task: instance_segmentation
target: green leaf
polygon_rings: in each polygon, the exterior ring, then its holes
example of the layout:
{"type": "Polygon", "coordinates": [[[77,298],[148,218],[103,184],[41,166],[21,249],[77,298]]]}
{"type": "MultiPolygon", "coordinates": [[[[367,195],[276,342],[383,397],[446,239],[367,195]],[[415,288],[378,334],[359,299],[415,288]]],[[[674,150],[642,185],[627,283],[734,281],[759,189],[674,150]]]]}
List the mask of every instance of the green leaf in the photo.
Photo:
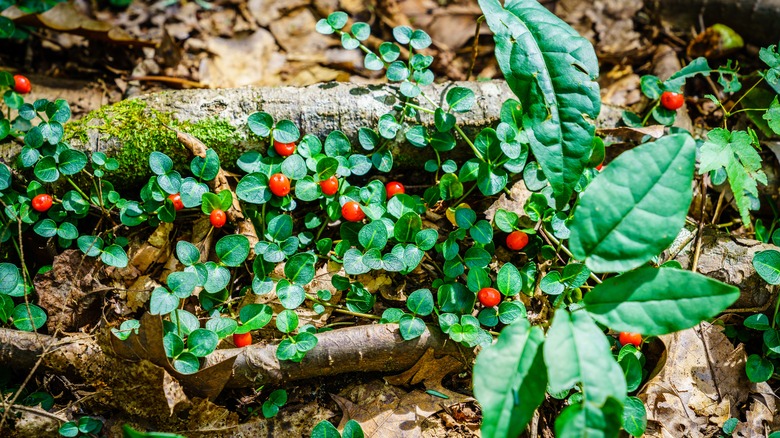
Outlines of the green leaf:
{"type": "Polygon", "coordinates": [[[386,246],[388,238],[387,229],[382,221],[374,221],[362,227],[358,234],[358,238],[361,245],[367,250],[373,249],[375,248],[381,250],[386,246]]]}
{"type": "Polygon", "coordinates": [[[177,257],[181,263],[186,266],[190,266],[198,262],[200,258],[200,253],[196,246],[189,242],[183,240],[179,240],[176,245],[176,251],[177,257]]]}
{"type": "Polygon", "coordinates": [[[205,328],[214,332],[221,338],[223,338],[233,334],[238,326],[236,321],[234,319],[225,317],[213,317],[206,322],[205,328]]]}
{"type": "Polygon", "coordinates": [[[34,170],[34,174],[40,181],[47,182],[51,183],[57,181],[60,175],[59,171],[56,164],[55,158],[52,156],[48,156],[43,158],[35,165],[34,170]]]}
{"type": "Polygon", "coordinates": [[[496,437],[514,437],[520,435],[544,399],[547,381],[542,346],[544,339],[544,332],[538,327],[532,327],[527,320],[520,320],[504,328],[495,344],[484,349],[477,357],[474,369],[474,394],[483,409],[483,416],[481,430],[483,436],[496,437]]]}
{"type": "Polygon", "coordinates": [[[340,11],[336,11],[328,15],[327,20],[328,24],[332,25],[332,28],[337,30],[343,28],[346,24],[348,20],[348,15],[344,12],[340,11]]]}
{"type": "Polygon", "coordinates": [[[758,199],[757,183],[767,184],[767,178],[761,167],[762,160],[756,149],[753,147],[750,135],[744,131],[729,131],[721,128],[717,128],[710,131],[707,136],[707,140],[701,147],[701,161],[699,169],[699,173],[703,175],[711,171],[725,168],[729,183],[742,219],[745,224],[750,224],[750,215],[751,199],[748,195],[758,199]]]}
{"type": "Polygon", "coordinates": [[[425,332],[425,324],[423,320],[412,315],[405,314],[399,318],[399,330],[401,335],[404,340],[411,340],[419,337],[425,332]]]}
{"type": "Polygon", "coordinates": [[[419,29],[413,31],[412,35],[411,35],[409,44],[416,50],[421,50],[429,47],[432,43],[430,36],[425,32],[419,29]]]}
{"type": "Polygon", "coordinates": [[[291,257],[285,265],[284,270],[285,276],[293,283],[303,285],[310,283],[314,279],[315,273],[315,265],[316,257],[310,253],[300,253],[291,257]]]}
{"type": "Polygon", "coordinates": [[[774,285],[780,284],[780,252],[773,250],[767,250],[763,251],[755,252],[752,263],[758,274],[768,283],[774,285]]]}
{"type": "Polygon", "coordinates": [[[177,357],[173,362],[173,366],[179,373],[186,374],[193,374],[197,372],[199,368],[200,364],[198,358],[193,354],[188,352],[184,352],[177,357]]]}
{"type": "Polygon", "coordinates": [[[399,218],[394,227],[394,237],[400,242],[409,242],[413,241],[415,237],[422,229],[422,220],[419,214],[415,212],[407,212],[399,218]]]}
{"type": "Polygon", "coordinates": [[[405,63],[401,61],[394,61],[387,67],[386,76],[388,80],[396,82],[400,82],[406,80],[409,76],[409,71],[405,63]]]}
{"type": "Polygon", "coordinates": [[[523,282],[519,271],[512,263],[504,263],[497,274],[496,282],[498,290],[505,296],[512,296],[518,294],[521,290],[523,282]]]}
{"type": "Polygon", "coordinates": [[[65,175],[73,175],[81,171],[86,165],[88,161],[87,156],[83,152],[72,149],[68,149],[60,153],[58,160],[59,164],[58,167],[60,172],[65,175]]]}
{"type": "Polygon", "coordinates": [[[609,344],[604,334],[587,313],[581,311],[570,313],[564,309],[557,309],[544,344],[544,359],[547,366],[550,393],[566,392],[578,383],[582,383],[582,390],[585,400],[600,405],[610,397],[622,400],[626,397],[626,383],[622,370],[612,355],[609,344]]]}
{"type": "Polygon", "coordinates": [[[311,438],[341,438],[339,431],[331,423],[326,420],[323,420],[316,425],[312,430],[311,434],[311,438]]]}
{"type": "Polygon", "coordinates": [[[218,155],[214,150],[210,148],[206,150],[206,157],[195,156],[191,162],[190,168],[194,176],[198,177],[205,181],[211,181],[216,177],[220,168],[220,163],[218,155]]]}
{"type": "Polygon", "coordinates": [[[555,422],[555,437],[560,438],[577,438],[590,437],[617,438],[620,431],[623,407],[620,401],[610,397],[603,405],[587,401],[569,406],[563,410],[555,422]]]}
{"type": "Polygon", "coordinates": [[[645,267],[606,280],[588,293],[583,300],[586,309],[596,321],[618,331],[637,332],[646,335],[661,335],[688,328],[716,315],[735,302],[740,293],[738,288],[718,281],[700,274],[672,268],[657,269],[650,267],[645,267]]]}
{"type": "Polygon", "coordinates": [[[678,134],[664,137],[652,143],[645,144],[623,153],[600,173],[590,184],[581,196],[570,225],[571,232],[570,249],[576,259],[581,260],[594,272],[626,271],[642,265],[670,245],[683,225],[692,199],[691,185],[695,161],[695,143],[688,134],[678,134]]]}
{"type": "Polygon", "coordinates": [[[349,420],[345,425],[343,431],[342,438],[364,438],[364,434],[362,429],[359,423],[354,420],[349,420]]]}
{"type": "Polygon", "coordinates": [[[289,333],[297,329],[299,321],[298,315],[294,311],[289,309],[285,309],[277,315],[276,321],[276,325],[277,329],[283,333],[289,333]]]}
{"type": "Polygon", "coordinates": [[[45,323],[47,319],[45,311],[41,308],[34,304],[25,304],[23,303],[16,306],[13,310],[11,314],[14,326],[19,330],[32,332],[42,327],[45,323]]]}
{"type": "Polygon", "coordinates": [[[284,119],[277,122],[273,130],[273,139],[281,143],[292,143],[298,141],[300,137],[300,132],[296,125],[292,121],[284,119]]]}
{"type": "Polygon", "coordinates": [[[623,420],[622,423],[623,428],[634,437],[641,437],[645,432],[647,425],[647,414],[644,404],[641,399],[633,396],[628,396],[624,402],[623,420]]]}
{"type": "Polygon", "coordinates": [[[268,176],[263,173],[255,172],[244,176],[237,185],[236,192],[238,198],[246,202],[257,204],[263,204],[271,200],[273,196],[268,186],[268,176]]]}
{"type": "Polygon", "coordinates": [[[182,271],[172,272],[167,278],[166,281],[171,292],[180,299],[186,299],[191,295],[197,285],[198,280],[195,273],[182,271]]]}
{"type": "Polygon", "coordinates": [[[434,305],[433,298],[430,289],[418,289],[410,294],[407,300],[406,305],[409,310],[416,315],[423,316],[429,315],[433,311],[434,305]]]}
{"type": "Polygon", "coordinates": [[[154,315],[165,315],[177,309],[180,303],[179,298],[172,294],[166,289],[162,287],[158,287],[152,291],[150,302],[150,313],[154,315]]]}
{"type": "Polygon", "coordinates": [[[250,246],[248,238],[243,235],[236,234],[234,235],[228,235],[220,238],[215,247],[216,253],[220,261],[227,266],[234,267],[238,267],[245,261],[249,254],[250,250],[250,246]]]}
{"type": "Polygon", "coordinates": [[[437,294],[437,302],[439,307],[442,312],[450,313],[463,314],[470,313],[474,306],[476,299],[476,294],[461,284],[457,283],[448,283],[439,287],[437,294]]]}
{"type": "Polygon", "coordinates": [[[262,328],[270,322],[273,316],[273,311],[271,307],[263,304],[249,304],[242,307],[239,312],[239,318],[242,323],[235,331],[236,334],[242,334],[262,328]]]}
{"type": "Polygon", "coordinates": [[[274,122],[273,117],[269,114],[262,112],[258,112],[250,115],[247,120],[248,126],[251,132],[262,138],[268,137],[271,133],[274,122]]]}
{"type": "Polygon", "coordinates": [[[200,329],[200,328],[193,331],[188,337],[187,342],[187,346],[190,353],[197,357],[205,357],[215,350],[219,341],[219,336],[213,331],[206,329],[200,329]]]}
{"type": "Polygon", "coordinates": [[[331,157],[348,156],[351,152],[352,148],[349,140],[343,132],[337,130],[331,132],[326,138],[324,145],[324,150],[327,156],[331,157]]]}
{"type": "Polygon", "coordinates": [[[119,268],[123,268],[127,266],[128,262],[128,256],[123,248],[116,244],[112,244],[104,249],[101,255],[101,260],[107,265],[119,268]]]}
{"type": "Polygon", "coordinates": [[[526,106],[522,125],[526,128],[531,148],[553,188],[559,206],[567,202],[584,169],[590,155],[595,128],[593,124],[600,111],[600,99],[598,83],[594,80],[598,77],[598,62],[591,43],[579,35],[568,25],[534,0],[517,0],[506,3],[506,10],[498,0],[479,0],[496,43],[496,58],[510,88],[526,106]]]}
{"type": "Polygon", "coordinates": [[[166,154],[157,151],[153,151],[150,155],[149,160],[149,164],[151,169],[154,174],[159,175],[163,175],[171,171],[173,167],[173,162],[166,154]]]}
{"type": "Polygon", "coordinates": [[[745,369],[749,380],[756,383],[768,381],[774,371],[774,366],[772,362],[765,358],[756,354],[751,354],[746,361],[745,369]]]}
{"type": "MultiPolygon", "coordinates": [[[[474,92],[470,89],[462,87],[453,87],[446,94],[445,99],[448,105],[450,111],[461,113],[469,111],[476,101],[474,92]]],[[[450,116],[452,123],[454,126],[454,117],[450,116]]],[[[445,129],[441,131],[447,131],[450,129],[445,129]]]]}

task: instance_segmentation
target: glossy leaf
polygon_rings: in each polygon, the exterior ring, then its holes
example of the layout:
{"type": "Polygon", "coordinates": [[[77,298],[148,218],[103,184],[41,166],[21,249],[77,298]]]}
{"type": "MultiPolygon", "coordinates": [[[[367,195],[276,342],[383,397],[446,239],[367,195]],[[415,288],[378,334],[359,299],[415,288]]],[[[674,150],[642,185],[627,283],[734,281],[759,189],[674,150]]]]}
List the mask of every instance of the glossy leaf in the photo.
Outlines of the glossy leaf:
{"type": "Polygon", "coordinates": [[[605,280],[586,295],[583,301],[586,309],[596,321],[618,331],[636,332],[645,335],[661,335],[688,328],[716,315],[736,301],[740,293],[738,288],[697,273],[671,268],[658,269],[650,267],[646,267],[605,280]]]}
{"type": "Polygon", "coordinates": [[[678,134],[661,138],[655,142],[645,144],[623,153],[600,173],[582,194],[570,225],[571,232],[570,249],[576,258],[583,261],[593,272],[623,272],[642,265],[670,245],[684,224],[692,196],[691,186],[695,161],[695,143],[689,135],[678,134]]]}
{"type": "Polygon", "coordinates": [[[498,437],[512,437],[519,436],[532,417],[534,412],[544,399],[547,381],[542,346],[544,339],[544,332],[538,327],[532,327],[527,320],[520,320],[504,328],[495,344],[484,349],[477,357],[474,369],[474,394],[483,409],[483,416],[481,430],[483,436],[498,437]]]}
{"type": "Polygon", "coordinates": [[[585,400],[601,405],[610,397],[621,400],[626,397],[626,384],[623,372],[611,353],[609,344],[603,332],[586,312],[578,311],[571,313],[564,309],[558,309],[555,314],[544,345],[544,354],[549,380],[549,389],[551,393],[559,393],[573,388],[577,383],[581,383],[585,400]]]}
{"type": "Polygon", "coordinates": [[[523,122],[533,152],[554,190],[559,206],[567,202],[584,169],[590,155],[595,128],[593,123],[600,111],[599,87],[595,80],[598,75],[598,63],[593,47],[589,41],[579,35],[568,25],[534,0],[510,0],[502,7],[499,0],[480,0],[479,4],[493,33],[496,44],[496,57],[509,86],[524,105],[523,122]]]}

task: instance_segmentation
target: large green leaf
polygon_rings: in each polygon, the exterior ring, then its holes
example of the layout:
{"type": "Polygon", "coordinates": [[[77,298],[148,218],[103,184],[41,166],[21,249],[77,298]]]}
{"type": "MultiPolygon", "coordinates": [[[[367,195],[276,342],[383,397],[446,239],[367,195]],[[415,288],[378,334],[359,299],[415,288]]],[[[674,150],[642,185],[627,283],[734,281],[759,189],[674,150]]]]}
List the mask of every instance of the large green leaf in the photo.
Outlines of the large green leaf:
{"type": "Polygon", "coordinates": [[[607,338],[586,311],[578,311],[571,313],[564,309],[558,309],[555,314],[544,345],[544,357],[549,380],[549,392],[558,393],[572,389],[577,383],[581,383],[585,400],[601,406],[610,396],[621,401],[626,397],[627,386],[623,372],[613,356],[607,338]]]}
{"type": "Polygon", "coordinates": [[[735,287],[693,272],[669,268],[656,269],[651,267],[645,267],[606,280],[587,294],[584,300],[585,308],[595,320],[617,331],[637,332],[646,335],[661,335],[688,328],[716,315],[733,303],[739,296],[739,289],[735,287]]]}
{"type": "Polygon", "coordinates": [[[524,108],[523,121],[533,153],[553,188],[559,207],[568,201],[574,187],[578,182],[591,153],[595,128],[593,123],[600,111],[599,86],[595,80],[598,75],[598,62],[593,48],[588,40],[578,35],[572,28],[534,0],[508,0],[503,8],[498,0],[478,0],[494,35],[497,60],[510,88],[518,97],[524,108]]]}
{"type": "Polygon", "coordinates": [[[519,436],[545,397],[546,381],[542,349],[544,335],[540,327],[532,327],[527,320],[522,319],[504,328],[495,344],[486,348],[478,355],[474,369],[474,393],[483,409],[482,435],[493,437],[514,437],[519,436]]]}
{"type": "Polygon", "coordinates": [[[591,183],[582,195],[571,223],[570,249],[576,258],[582,260],[594,272],[627,271],[642,265],[670,245],[683,226],[692,197],[691,186],[695,161],[695,143],[688,134],[678,134],[661,138],[655,142],[642,145],[622,154],[601,172],[591,183]]]}
{"type": "Polygon", "coordinates": [[[621,403],[610,397],[602,407],[590,402],[586,402],[569,406],[563,410],[555,422],[555,433],[557,438],[574,438],[597,437],[602,438],[619,437],[623,407],[621,403]]]}

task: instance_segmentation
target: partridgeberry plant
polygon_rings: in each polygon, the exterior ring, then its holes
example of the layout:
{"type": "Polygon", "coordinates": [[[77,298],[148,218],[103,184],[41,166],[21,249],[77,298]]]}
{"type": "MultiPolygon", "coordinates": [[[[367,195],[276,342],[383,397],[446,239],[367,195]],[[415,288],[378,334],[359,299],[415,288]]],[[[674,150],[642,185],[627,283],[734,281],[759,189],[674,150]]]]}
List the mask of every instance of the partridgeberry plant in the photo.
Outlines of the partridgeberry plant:
{"type": "MultiPolygon", "coordinates": [[[[384,72],[399,102],[354,137],[337,130],[322,138],[301,131],[295,123],[261,111],[248,116],[247,128],[266,147],[244,153],[231,168],[240,170],[235,184],[228,183],[218,153],[202,144],[186,168],[175,168],[173,159],[159,151],[148,156],[149,178],[136,197],[120,193],[105,177],[118,168],[117,160],[97,151],[87,155],[63,142],[63,125],[71,115],[65,101],[25,103],[17,82],[10,74],[0,73],[8,115],[0,114],[0,139],[11,136],[25,143],[14,169],[0,163],[0,238],[5,256],[14,252],[19,264],[0,262],[0,321],[26,331],[42,328],[47,314],[34,303],[33,275],[26,266],[21,233],[32,232],[64,248],[74,247],[116,269],[128,267],[128,236],[135,227],[163,230],[172,223],[195,222],[208,228],[203,240],[178,238],[172,246],[177,262],[152,291],[144,311],[163,319],[162,344],[172,367],[181,374],[200,373],[203,361],[222,342],[249,349],[258,330],[278,340],[277,359],[300,363],[317,344],[320,328],[301,322],[303,305],[320,314],[333,311],[397,326],[403,340],[412,340],[435,328],[466,348],[481,347],[474,369],[474,392],[483,410],[483,436],[518,436],[547,397],[566,401],[555,423],[556,436],[617,436],[621,429],[640,437],[647,423],[643,403],[632,395],[644,379],[642,345],[646,338],[689,328],[720,313],[738,298],[739,289],[668,263],[661,256],[685,224],[696,174],[727,177],[745,223],[749,223],[749,196],[763,179],[750,131],[713,130],[699,148],[689,133],[676,129],[656,140],[635,146],[602,168],[606,149],[593,124],[600,111],[597,61],[592,45],[534,0],[479,1],[494,36],[498,63],[513,94],[502,103],[499,122],[470,136],[458,125],[458,116],[471,111],[477,99],[466,85],[448,88],[440,105],[427,93],[434,79],[427,48],[433,43],[425,32],[400,25],[375,50],[365,45],[372,33],[367,23],[351,23],[344,12],[335,12],[316,24],[319,32],[338,36],[344,48],[364,51],[364,68],[384,72]],[[401,277],[418,270],[423,260],[436,274],[407,294],[403,307],[377,303],[377,295],[363,284],[363,274],[401,277]],[[398,143],[405,143],[432,157],[423,164],[427,188],[414,187],[394,173],[398,143]],[[490,219],[467,204],[506,192],[520,180],[531,193],[522,211],[497,210],[490,219]],[[344,269],[331,277],[332,290],[312,286],[319,268],[327,263],[344,269]],[[439,227],[432,226],[425,213],[435,213],[450,220],[439,227]],[[452,153],[456,147],[469,151],[466,157],[452,153]],[[530,312],[552,318],[527,318],[530,312]]],[[[726,93],[740,91],[735,68],[713,69],[698,59],[665,82],[645,76],[641,89],[655,102],[645,115],[625,114],[625,124],[644,125],[651,118],[668,125],[685,101],[682,89],[688,77],[717,74],[726,93]]],[[[125,320],[112,333],[121,342],[144,330],[138,319],[125,320]]],[[[281,392],[272,392],[262,411],[272,417],[287,400],[281,392]]],[[[777,56],[773,48],[761,55],[768,60],[767,82],[777,85],[777,56]]],[[[336,436],[340,433],[329,423],[320,423],[312,436],[336,436]]],[[[343,436],[357,436],[358,423],[349,422],[343,436]]],[[[777,98],[765,116],[774,127],[777,98]]]]}

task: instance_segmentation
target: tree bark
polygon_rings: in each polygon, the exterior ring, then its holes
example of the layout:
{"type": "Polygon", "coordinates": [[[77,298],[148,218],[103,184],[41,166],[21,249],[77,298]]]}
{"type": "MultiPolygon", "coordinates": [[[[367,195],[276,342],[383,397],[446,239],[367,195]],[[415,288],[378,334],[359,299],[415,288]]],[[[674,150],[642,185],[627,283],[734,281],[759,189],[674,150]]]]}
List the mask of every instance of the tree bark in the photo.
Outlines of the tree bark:
{"type": "MultiPolygon", "coordinates": [[[[392,374],[406,370],[416,363],[428,349],[433,349],[440,354],[448,354],[464,359],[464,367],[468,365],[472,352],[449,339],[436,328],[428,327],[419,338],[407,341],[402,338],[396,324],[373,324],[346,328],[317,334],[318,345],[307,354],[300,364],[276,359],[276,344],[255,344],[247,347],[215,350],[206,360],[202,370],[235,357],[230,378],[222,384],[227,387],[254,387],[258,385],[282,385],[288,382],[354,372],[380,372],[392,374]]],[[[118,359],[109,348],[91,337],[85,335],[57,338],[46,335],[9,329],[0,329],[0,367],[28,372],[41,360],[39,369],[88,381],[107,381],[115,372],[109,364],[118,359]]],[[[200,395],[198,388],[187,388],[187,378],[182,381],[184,387],[200,395]]]]}

